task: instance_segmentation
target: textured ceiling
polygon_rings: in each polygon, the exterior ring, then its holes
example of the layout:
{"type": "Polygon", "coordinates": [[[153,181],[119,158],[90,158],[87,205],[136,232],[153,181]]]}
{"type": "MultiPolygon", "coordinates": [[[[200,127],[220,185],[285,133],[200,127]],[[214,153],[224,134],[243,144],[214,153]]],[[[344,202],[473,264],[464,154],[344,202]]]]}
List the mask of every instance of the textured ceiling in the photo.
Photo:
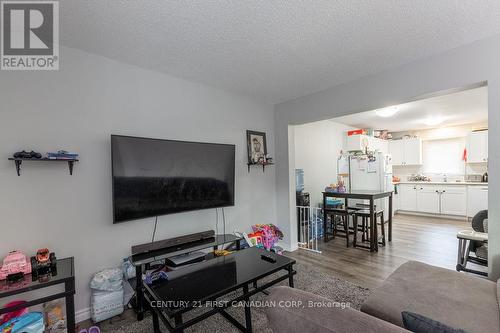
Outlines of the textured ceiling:
{"type": "Polygon", "coordinates": [[[359,128],[363,128],[386,129],[393,132],[441,127],[479,123],[486,123],[488,119],[488,114],[487,87],[477,88],[415,101],[413,102],[397,105],[400,111],[392,117],[386,118],[381,117],[376,114],[376,110],[335,118],[332,121],[359,128]],[[425,123],[428,118],[440,119],[444,122],[438,125],[428,125],[425,123]]]}
{"type": "Polygon", "coordinates": [[[232,0],[167,1],[163,0],[60,0],[61,44],[146,68],[248,95],[273,103],[289,100],[367,75],[397,66],[483,38],[500,33],[500,1],[474,0],[376,0],[232,0]]]}

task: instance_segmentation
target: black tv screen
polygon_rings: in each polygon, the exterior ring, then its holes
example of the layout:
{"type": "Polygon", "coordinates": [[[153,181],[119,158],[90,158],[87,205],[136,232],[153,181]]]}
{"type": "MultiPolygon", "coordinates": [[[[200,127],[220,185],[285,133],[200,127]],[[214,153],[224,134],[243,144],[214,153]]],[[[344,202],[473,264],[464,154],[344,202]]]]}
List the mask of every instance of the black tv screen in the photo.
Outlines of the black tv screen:
{"type": "Polygon", "coordinates": [[[143,218],[194,210],[230,206],[234,205],[235,151],[235,145],[178,141],[111,135],[113,188],[113,215],[114,223],[143,218]]]}

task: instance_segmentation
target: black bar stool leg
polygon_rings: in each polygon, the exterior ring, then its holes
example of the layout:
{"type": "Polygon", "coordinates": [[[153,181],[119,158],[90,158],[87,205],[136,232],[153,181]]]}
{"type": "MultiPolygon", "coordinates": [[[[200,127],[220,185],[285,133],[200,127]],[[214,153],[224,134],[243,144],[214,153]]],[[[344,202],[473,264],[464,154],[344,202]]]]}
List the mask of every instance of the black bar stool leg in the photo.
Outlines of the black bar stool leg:
{"type": "Polygon", "coordinates": [[[346,236],[346,246],[349,247],[349,219],[348,215],[347,215],[343,217],[343,223],[346,236]]]}
{"type": "Polygon", "coordinates": [[[356,247],[357,243],[358,225],[358,219],[357,215],[353,215],[353,220],[354,232],[353,247],[356,247]]]}
{"type": "Polygon", "coordinates": [[[362,242],[365,242],[366,240],[367,233],[366,224],[366,218],[364,217],[362,217],[362,242]]]}
{"type": "Polygon", "coordinates": [[[336,235],[336,216],[335,214],[331,214],[330,217],[330,222],[332,233],[332,239],[335,239],[336,235]]]}
{"type": "Polygon", "coordinates": [[[385,223],[384,214],[383,211],[380,215],[381,219],[381,225],[382,241],[382,245],[384,246],[386,245],[385,232],[385,223]]]}

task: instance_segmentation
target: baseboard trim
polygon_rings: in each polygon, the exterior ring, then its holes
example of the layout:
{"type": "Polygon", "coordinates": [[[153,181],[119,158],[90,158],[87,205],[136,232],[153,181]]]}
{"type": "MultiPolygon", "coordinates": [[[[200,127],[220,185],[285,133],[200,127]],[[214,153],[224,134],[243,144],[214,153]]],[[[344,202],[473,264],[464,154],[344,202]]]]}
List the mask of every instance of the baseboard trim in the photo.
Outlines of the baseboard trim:
{"type": "Polygon", "coordinates": [[[291,244],[293,245],[291,246],[289,251],[291,252],[295,251],[299,249],[298,243],[293,243],[295,244],[291,244]]]}
{"type": "Polygon", "coordinates": [[[294,243],[290,246],[286,243],[282,242],[278,242],[278,245],[282,247],[285,251],[292,252],[298,250],[298,243],[294,243]]]}
{"type": "Polygon", "coordinates": [[[89,319],[90,319],[91,315],[90,306],[89,308],[85,308],[77,311],[75,313],[75,321],[76,323],[80,323],[89,319]]]}
{"type": "Polygon", "coordinates": [[[451,215],[439,214],[425,213],[421,212],[407,211],[399,210],[395,213],[397,214],[406,215],[410,215],[424,217],[429,217],[443,219],[463,220],[467,220],[469,219],[465,216],[451,215]]]}

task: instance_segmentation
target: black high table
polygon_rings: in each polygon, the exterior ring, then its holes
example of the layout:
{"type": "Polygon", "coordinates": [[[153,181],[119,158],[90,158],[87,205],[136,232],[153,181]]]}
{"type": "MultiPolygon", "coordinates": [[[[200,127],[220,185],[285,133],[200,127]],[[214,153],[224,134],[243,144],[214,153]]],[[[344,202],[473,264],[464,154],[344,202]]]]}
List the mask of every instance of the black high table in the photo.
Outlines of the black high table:
{"type": "Polygon", "coordinates": [[[388,225],[389,229],[388,234],[388,241],[392,242],[392,227],[393,197],[393,192],[389,191],[355,190],[357,191],[348,191],[343,193],[331,192],[323,192],[323,217],[325,241],[326,241],[326,227],[328,211],[326,199],[329,197],[345,199],[345,207],[348,208],[348,199],[360,199],[369,201],[370,219],[370,252],[378,252],[378,234],[375,216],[374,200],[389,197],[389,210],[388,225]]]}

